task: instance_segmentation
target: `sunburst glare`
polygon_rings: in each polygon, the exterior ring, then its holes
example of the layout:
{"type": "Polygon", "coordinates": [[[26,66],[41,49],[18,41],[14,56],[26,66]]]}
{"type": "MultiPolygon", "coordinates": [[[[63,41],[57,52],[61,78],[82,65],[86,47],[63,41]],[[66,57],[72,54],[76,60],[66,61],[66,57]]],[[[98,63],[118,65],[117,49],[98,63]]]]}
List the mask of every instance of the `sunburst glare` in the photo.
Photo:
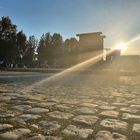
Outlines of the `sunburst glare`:
{"type": "Polygon", "coordinates": [[[126,44],[121,42],[122,43],[118,43],[115,47],[116,50],[120,50],[122,52],[126,51],[127,47],[127,45],[126,44]]]}

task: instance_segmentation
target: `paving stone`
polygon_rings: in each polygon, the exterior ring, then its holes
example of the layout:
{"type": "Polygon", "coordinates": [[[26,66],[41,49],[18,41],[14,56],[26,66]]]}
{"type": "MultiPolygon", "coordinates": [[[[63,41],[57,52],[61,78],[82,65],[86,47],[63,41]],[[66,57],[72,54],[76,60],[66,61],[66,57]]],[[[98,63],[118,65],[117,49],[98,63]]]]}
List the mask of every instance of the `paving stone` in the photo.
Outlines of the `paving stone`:
{"type": "Polygon", "coordinates": [[[32,108],[30,105],[16,105],[18,106],[14,106],[11,108],[21,111],[25,111],[32,108]]]}
{"type": "Polygon", "coordinates": [[[37,102],[29,100],[25,100],[27,101],[24,101],[24,104],[32,105],[37,104],[37,102]]]}
{"type": "Polygon", "coordinates": [[[104,116],[113,117],[114,118],[118,118],[119,114],[119,112],[110,110],[106,110],[108,111],[104,111],[99,114],[99,115],[104,116]]]}
{"type": "Polygon", "coordinates": [[[15,117],[16,114],[14,113],[0,113],[0,118],[4,118],[15,117]]]}
{"type": "Polygon", "coordinates": [[[27,100],[29,98],[25,95],[18,95],[16,96],[11,98],[11,100],[27,100]]]}
{"type": "Polygon", "coordinates": [[[47,102],[59,103],[59,100],[54,97],[49,98],[51,99],[47,99],[47,102]]]}
{"type": "Polygon", "coordinates": [[[76,109],[75,108],[75,112],[77,112],[79,114],[95,114],[97,111],[97,109],[85,107],[80,107],[76,109]]]}
{"type": "Polygon", "coordinates": [[[116,101],[115,102],[125,103],[128,104],[129,103],[127,99],[125,98],[120,97],[116,97],[116,101]]]}
{"type": "Polygon", "coordinates": [[[136,108],[140,109],[140,105],[130,105],[130,107],[135,108],[136,108]]]}
{"type": "Polygon", "coordinates": [[[98,117],[91,115],[79,115],[77,116],[73,119],[73,120],[77,122],[83,123],[88,125],[92,125],[96,123],[98,119],[98,117]]]}
{"type": "Polygon", "coordinates": [[[26,111],[28,113],[35,114],[39,114],[49,112],[49,110],[45,108],[33,108],[26,111]]]}
{"type": "Polygon", "coordinates": [[[26,121],[31,120],[39,119],[41,116],[40,115],[28,114],[24,114],[18,117],[26,121]]]}
{"type": "Polygon", "coordinates": [[[69,110],[74,106],[72,105],[68,104],[70,105],[66,104],[58,104],[60,105],[56,105],[55,107],[60,110],[63,111],[69,110]]]}
{"type": "Polygon", "coordinates": [[[25,122],[31,120],[35,120],[41,118],[41,116],[40,115],[28,114],[25,114],[21,115],[13,119],[14,120],[20,123],[26,124],[25,123],[25,122]]]}
{"type": "Polygon", "coordinates": [[[73,114],[69,113],[62,112],[58,111],[54,111],[49,113],[48,112],[48,116],[53,118],[62,119],[68,119],[74,116],[73,114]]]}
{"type": "MultiPolygon", "coordinates": [[[[14,78],[13,80],[11,76],[9,81],[7,73],[6,71],[4,82],[0,84],[0,123],[9,123],[11,120],[11,124],[16,124],[13,126],[17,127],[21,126],[28,127],[32,128],[35,131],[27,137],[28,138],[32,136],[38,136],[39,133],[47,135],[45,138],[58,140],[59,136],[61,137],[64,135],[60,132],[71,123],[77,128],[79,125],[79,129],[83,129],[88,128],[92,129],[91,127],[95,128],[96,132],[102,128],[107,131],[111,131],[112,140],[121,139],[118,133],[114,135],[114,132],[121,132],[131,139],[135,138],[140,139],[138,137],[140,133],[139,131],[140,101],[140,89],[139,85],[140,81],[140,75],[134,76],[125,76],[119,75],[115,76],[111,76],[104,74],[78,74],[71,74],[56,81],[55,83],[55,78],[52,83],[45,82],[44,84],[33,87],[33,89],[28,90],[28,87],[35,82],[39,81],[48,74],[44,74],[41,79],[40,73],[34,78],[31,74],[29,79],[26,74],[27,79],[25,78],[14,78]],[[102,119],[114,119],[108,115],[108,110],[119,112],[126,119],[122,120],[128,125],[121,125],[117,122],[108,121],[105,125],[100,126],[99,121],[103,122],[105,120],[99,120],[102,119]],[[51,112],[47,112],[41,116],[37,110],[38,114],[34,113],[27,113],[26,115],[27,110],[33,109],[30,107],[38,108],[42,108],[51,110],[51,112]],[[79,109],[84,107],[91,110],[84,109],[83,109],[82,113],[76,112],[75,109],[79,109]],[[44,130],[49,131],[49,126],[52,130],[54,125],[55,132],[49,133],[45,132],[44,130]],[[55,121],[58,121],[58,125],[61,125],[57,131],[55,123],[50,124],[55,121]],[[38,123],[42,121],[49,121],[46,126],[38,123]],[[56,111],[57,109],[57,113],[50,118],[48,114],[56,111]],[[95,123],[96,119],[92,121],[94,115],[99,117],[98,121],[95,123]],[[1,93],[1,89],[9,91],[6,93],[1,93]],[[127,129],[129,125],[129,132],[122,132],[127,129]],[[100,116],[100,115],[105,113],[105,118],[100,116]],[[70,113],[70,117],[67,116],[66,112],[70,113]],[[24,92],[20,91],[25,88],[27,88],[24,92]],[[63,120],[57,120],[58,117],[63,120]],[[64,121],[63,117],[64,118],[69,119],[64,121]],[[39,97],[39,100],[36,99],[39,97]],[[86,113],[89,111],[89,114],[86,113]],[[90,112],[92,110],[94,112],[90,112]],[[71,113],[72,111],[75,113],[71,113]],[[124,79],[126,80],[119,80],[124,79]]],[[[5,128],[7,129],[2,128],[0,135],[7,132],[11,131],[17,128],[5,128]]],[[[96,138],[92,135],[85,139],[96,138]]],[[[27,138],[21,138],[17,138],[20,140],[27,138]]],[[[74,137],[65,137],[70,139],[74,137]]],[[[23,77],[25,75],[19,74],[23,77]]],[[[78,139],[77,137],[74,139],[78,139]]],[[[0,76],[1,77],[1,71],[0,76]]],[[[17,74],[14,75],[17,76],[17,74]]]]}
{"type": "Polygon", "coordinates": [[[95,103],[96,104],[100,106],[107,106],[109,103],[102,100],[99,100],[95,101],[95,103]]]}
{"type": "Polygon", "coordinates": [[[108,131],[99,131],[96,136],[95,140],[127,140],[127,137],[121,134],[117,133],[112,133],[108,131]]]}
{"type": "Polygon", "coordinates": [[[31,131],[29,129],[19,128],[20,129],[16,129],[12,131],[10,131],[0,134],[0,139],[3,140],[16,140],[22,136],[30,133],[31,131]]]}
{"type": "Polygon", "coordinates": [[[125,98],[130,98],[131,99],[136,98],[136,95],[130,94],[125,94],[127,93],[124,94],[125,98]]]}
{"type": "Polygon", "coordinates": [[[42,128],[43,126],[43,129],[47,129],[45,130],[49,132],[51,131],[55,131],[58,130],[61,126],[61,125],[57,123],[59,122],[54,121],[50,122],[52,121],[40,121],[39,124],[42,128]]]}
{"type": "Polygon", "coordinates": [[[2,97],[1,99],[0,97],[0,101],[5,101],[6,102],[12,99],[12,97],[2,97]]]}
{"type": "Polygon", "coordinates": [[[118,103],[114,103],[111,105],[116,106],[128,106],[128,104],[124,103],[120,103],[116,102],[118,103]]]}
{"type": "Polygon", "coordinates": [[[5,129],[13,128],[13,126],[9,124],[0,124],[0,131],[7,130],[5,129]]]}
{"type": "Polygon", "coordinates": [[[113,137],[113,140],[127,140],[129,139],[125,136],[121,134],[117,133],[113,132],[115,133],[112,133],[113,137]]]}
{"type": "Polygon", "coordinates": [[[106,105],[104,106],[99,106],[100,109],[108,110],[112,110],[118,108],[114,106],[110,106],[106,105]]]}
{"type": "Polygon", "coordinates": [[[66,135],[76,136],[77,137],[81,138],[85,138],[85,139],[94,132],[93,131],[92,129],[87,129],[79,128],[73,125],[68,125],[70,126],[66,126],[68,127],[66,128],[61,132],[64,133],[66,135]]]}
{"type": "Polygon", "coordinates": [[[11,120],[19,124],[26,125],[26,121],[22,119],[18,118],[15,118],[11,120]]]}
{"type": "Polygon", "coordinates": [[[31,126],[36,129],[39,129],[38,125],[34,124],[31,125],[31,126]]]}
{"type": "Polygon", "coordinates": [[[112,140],[113,138],[111,132],[107,131],[99,131],[96,136],[95,140],[112,140]]]}
{"type": "Polygon", "coordinates": [[[121,97],[123,96],[123,93],[121,93],[115,92],[110,95],[118,97],[116,96],[121,97]]]}
{"type": "Polygon", "coordinates": [[[90,103],[84,103],[80,104],[80,106],[89,107],[94,108],[98,106],[98,105],[90,103]]]}
{"type": "Polygon", "coordinates": [[[62,140],[62,138],[61,137],[57,138],[59,137],[50,136],[46,136],[46,139],[44,140],[62,140]]]}
{"type": "Polygon", "coordinates": [[[40,134],[36,135],[38,136],[34,136],[28,139],[29,140],[46,140],[45,136],[44,136],[40,134]]]}
{"type": "Polygon", "coordinates": [[[139,112],[138,111],[137,109],[131,108],[121,108],[120,110],[124,112],[135,113],[139,112]]]}
{"type": "Polygon", "coordinates": [[[75,105],[79,103],[80,102],[75,99],[67,99],[69,100],[64,100],[60,101],[60,103],[65,104],[75,105]]]}
{"type": "Polygon", "coordinates": [[[58,103],[52,102],[41,102],[40,104],[39,102],[37,106],[42,107],[51,107],[57,104],[58,103]]]}
{"type": "Polygon", "coordinates": [[[140,96],[137,96],[138,97],[128,101],[129,104],[132,104],[130,106],[135,108],[140,108],[140,104],[139,103],[140,103],[140,96]],[[137,104],[137,105],[134,105],[134,104],[137,104]],[[132,106],[131,106],[132,105],[132,106]]]}
{"type": "Polygon", "coordinates": [[[126,122],[114,119],[106,119],[101,121],[100,125],[106,127],[106,128],[110,128],[114,130],[126,130],[128,128],[128,124],[126,122]]]}
{"type": "Polygon", "coordinates": [[[140,124],[134,124],[133,127],[132,131],[140,134],[140,124]]]}
{"type": "Polygon", "coordinates": [[[136,115],[127,113],[123,113],[122,118],[122,119],[127,120],[131,120],[135,122],[140,122],[140,115],[136,115]]]}

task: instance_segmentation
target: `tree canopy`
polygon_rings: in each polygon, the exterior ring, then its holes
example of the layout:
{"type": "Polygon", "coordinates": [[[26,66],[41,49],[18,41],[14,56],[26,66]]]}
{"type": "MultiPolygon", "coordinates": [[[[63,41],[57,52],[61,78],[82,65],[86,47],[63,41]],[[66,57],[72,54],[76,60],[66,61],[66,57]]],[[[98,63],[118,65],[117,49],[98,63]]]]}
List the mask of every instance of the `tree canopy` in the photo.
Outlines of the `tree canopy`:
{"type": "Polygon", "coordinates": [[[64,42],[62,35],[59,33],[55,33],[51,35],[49,32],[45,33],[43,33],[41,37],[38,41],[34,35],[30,36],[27,38],[26,34],[22,31],[17,31],[17,27],[16,25],[12,23],[11,19],[8,17],[2,17],[0,21],[0,58],[3,58],[6,62],[7,66],[10,64],[14,64],[19,66],[36,67],[65,67],[72,64],[75,64],[77,60],[78,41],[74,38],[66,39],[64,42]]]}

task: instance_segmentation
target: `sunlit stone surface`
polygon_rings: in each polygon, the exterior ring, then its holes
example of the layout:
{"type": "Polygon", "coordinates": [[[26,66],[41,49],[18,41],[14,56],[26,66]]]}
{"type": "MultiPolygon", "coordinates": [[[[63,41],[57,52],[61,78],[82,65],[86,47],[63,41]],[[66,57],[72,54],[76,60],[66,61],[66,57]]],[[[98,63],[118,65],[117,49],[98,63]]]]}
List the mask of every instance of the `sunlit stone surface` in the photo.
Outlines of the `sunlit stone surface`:
{"type": "Polygon", "coordinates": [[[79,128],[73,125],[69,125],[68,127],[63,130],[63,133],[66,135],[78,136],[80,138],[87,138],[91,133],[92,135],[93,130],[91,129],[87,129],[79,128]]]}
{"type": "Polygon", "coordinates": [[[136,108],[140,109],[140,105],[130,105],[130,107],[135,108],[136,108]]]}
{"type": "Polygon", "coordinates": [[[59,125],[59,123],[55,121],[50,122],[52,121],[40,121],[39,124],[44,130],[45,131],[50,132],[51,131],[55,131],[61,127],[61,125],[59,125]]]}
{"type": "Polygon", "coordinates": [[[99,131],[96,136],[96,140],[128,140],[127,137],[121,134],[117,133],[112,133],[108,131],[99,131]]]}
{"type": "Polygon", "coordinates": [[[62,140],[62,138],[60,137],[48,136],[44,137],[47,139],[44,140],[62,140]]]}
{"type": "Polygon", "coordinates": [[[131,120],[136,122],[140,122],[140,115],[135,115],[127,113],[123,113],[122,119],[127,120],[131,120]]]}
{"type": "Polygon", "coordinates": [[[94,108],[98,106],[98,105],[90,103],[83,103],[79,105],[82,106],[94,108]]]}
{"type": "Polygon", "coordinates": [[[45,108],[33,108],[26,111],[28,113],[35,114],[39,114],[49,112],[49,110],[45,108]]]}
{"type": "Polygon", "coordinates": [[[18,106],[14,106],[11,108],[21,111],[25,111],[32,108],[30,105],[16,105],[18,106]]]}
{"type": "Polygon", "coordinates": [[[74,116],[73,114],[61,112],[59,111],[56,111],[48,113],[48,116],[53,118],[62,119],[68,119],[74,116]]]}
{"type": "Polygon", "coordinates": [[[46,140],[45,137],[46,136],[44,136],[40,134],[36,136],[34,136],[28,139],[29,140],[46,140]]]}
{"type": "Polygon", "coordinates": [[[58,105],[54,106],[59,110],[64,111],[70,110],[73,106],[74,105],[63,104],[58,105]]]}
{"type": "Polygon", "coordinates": [[[99,114],[102,116],[106,116],[116,118],[118,118],[119,114],[120,113],[116,111],[112,111],[110,110],[108,111],[104,111],[99,114]]]}
{"type": "Polygon", "coordinates": [[[106,105],[104,106],[99,106],[100,109],[108,110],[112,110],[118,108],[114,106],[110,106],[106,105]]]}
{"type": "Polygon", "coordinates": [[[133,127],[133,131],[140,134],[140,123],[138,124],[134,124],[133,127]]]}
{"type": "Polygon", "coordinates": [[[77,122],[84,123],[84,124],[93,125],[97,122],[98,118],[98,117],[91,115],[79,115],[77,116],[73,119],[73,120],[77,122]]]}
{"type": "Polygon", "coordinates": [[[0,139],[3,140],[16,140],[22,136],[30,133],[31,131],[29,129],[19,128],[20,129],[16,129],[12,131],[10,131],[0,134],[0,139]]]}
{"type": "Polygon", "coordinates": [[[13,128],[13,126],[9,124],[0,124],[0,131],[7,130],[5,129],[13,128]]]}
{"type": "Polygon", "coordinates": [[[107,128],[110,128],[114,130],[126,130],[128,126],[128,124],[126,122],[114,119],[104,119],[106,120],[102,120],[100,124],[101,125],[107,128]]]}
{"type": "Polygon", "coordinates": [[[97,111],[97,109],[85,107],[79,107],[74,111],[80,114],[95,114],[97,111]]]}
{"type": "Polygon", "coordinates": [[[40,115],[28,114],[25,114],[21,115],[13,119],[13,121],[15,121],[22,124],[26,124],[26,120],[27,121],[35,120],[41,118],[41,116],[40,115]]]}
{"type": "Polygon", "coordinates": [[[138,111],[137,109],[131,108],[121,108],[120,110],[124,112],[135,113],[139,112],[138,111]]]}
{"type": "Polygon", "coordinates": [[[139,85],[140,81],[140,75],[129,76],[107,74],[97,72],[85,73],[77,73],[67,74],[59,79],[55,79],[49,83],[47,80],[49,75],[45,73],[26,73],[22,72],[17,74],[17,72],[1,72],[0,77],[0,140],[17,140],[45,140],[69,140],[82,140],[80,139],[93,140],[139,140],[140,134],[140,89],[139,85]],[[14,131],[18,129],[21,130],[14,131]]]}
{"type": "Polygon", "coordinates": [[[40,104],[39,102],[37,106],[42,107],[51,107],[57,103],[54,102],[41,102],[40,104]]]}
{"type": "Polygon", "coordinates": [[[0,113],[0,118],[6,118],[13,117],[17,114],[13,113],[0,113]]]}

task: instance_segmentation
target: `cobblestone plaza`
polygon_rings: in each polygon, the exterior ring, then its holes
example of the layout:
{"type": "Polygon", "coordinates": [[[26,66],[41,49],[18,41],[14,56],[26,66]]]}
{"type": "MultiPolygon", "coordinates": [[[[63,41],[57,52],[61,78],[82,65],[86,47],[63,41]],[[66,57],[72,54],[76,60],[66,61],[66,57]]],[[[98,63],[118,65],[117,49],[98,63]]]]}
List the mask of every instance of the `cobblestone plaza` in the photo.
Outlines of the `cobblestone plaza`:
{"type": "Polygon", "coordinates": [[[140,80],[140,75],[124,75],[107,73],[105,74],[98,72],[80,73],[71,73],[52,81],[48,82],[46,79],[54,74],[18,72],[1,72],[0,75],[0,107],[0,140],[17,140],[15,139],[24,140],[73,140],[83,139],[94,140],[140,140],[140,90],[139,86],[140,80]],[[45,81],[37,85],[36,83],[41,81],[45,81]]]}

